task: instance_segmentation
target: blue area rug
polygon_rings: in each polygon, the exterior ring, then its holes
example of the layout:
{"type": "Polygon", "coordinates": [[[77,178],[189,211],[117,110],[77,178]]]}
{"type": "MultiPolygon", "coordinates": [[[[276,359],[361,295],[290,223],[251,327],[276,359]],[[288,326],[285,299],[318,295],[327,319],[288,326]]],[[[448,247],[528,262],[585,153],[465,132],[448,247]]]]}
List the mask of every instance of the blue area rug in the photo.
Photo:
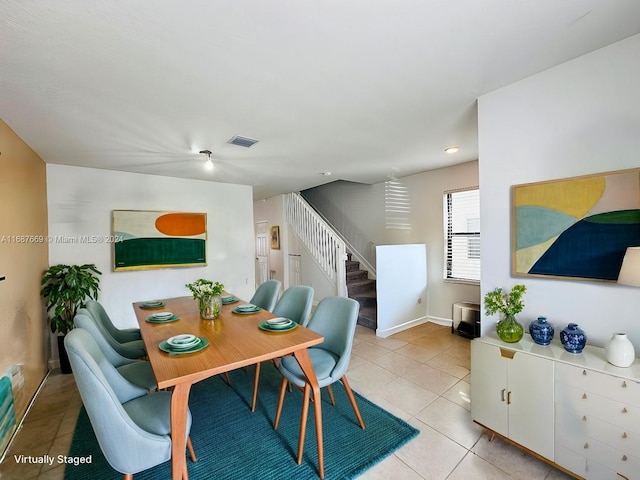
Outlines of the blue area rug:
{"type": "MultiPolygon", "coordinates": [[[[223,376],[217,376],[194,385],[191,391],[189,404],[193,418],[191,437],[198,461],[187,460],[190,480],[293,479],[318,479],[317,450],[313,409],[310,405],[303,462],[301,466],[296,464],[297,449],[302,393],[296,389],[286,395],[279,429],[274,431],[273,426],[281,377],[271,362],[264,362],[261,374],[257,410],[252,413],[249,408],[254,374],[253,368],[231,372],[231,386],[227,386],[223,376]]],[[[326,389],[322,390],[325,461],[325,476],[326,480],[355,478],[416,436],[420,432],[400,419],[354,392],[366,426],[365,431],[360,428],[342,385],[336,383],[333,388],[336,399],[336,407],[330,405],[326,389]]],[[[92,456],[92,464],[66,465],[65,480],[114,480],[123,478],[110,467],[102,455],[83,407],[78,418],[69,456],[92,456]]],[[[170,461],[135,475],[134,480],[170,479],[170,461]]]]}

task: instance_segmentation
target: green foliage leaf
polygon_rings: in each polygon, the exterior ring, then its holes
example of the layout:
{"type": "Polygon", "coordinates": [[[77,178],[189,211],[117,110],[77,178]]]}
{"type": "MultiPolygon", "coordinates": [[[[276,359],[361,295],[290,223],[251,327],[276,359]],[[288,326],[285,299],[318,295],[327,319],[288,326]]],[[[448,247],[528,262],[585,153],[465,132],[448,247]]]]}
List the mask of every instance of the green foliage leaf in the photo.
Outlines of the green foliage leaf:
{"type": "Polygon", "coordinates": [[[78,309],[83,307],[87,298],[97,300],[101,273],[94,264],[70,265],[59,264],[50,267],[43,275],[41,282],[41,296],[47,300],[46,308],[50,315],[50,326],[53,333],[59,332],[66,335],[74,326],[73,321],[78,309]]]}

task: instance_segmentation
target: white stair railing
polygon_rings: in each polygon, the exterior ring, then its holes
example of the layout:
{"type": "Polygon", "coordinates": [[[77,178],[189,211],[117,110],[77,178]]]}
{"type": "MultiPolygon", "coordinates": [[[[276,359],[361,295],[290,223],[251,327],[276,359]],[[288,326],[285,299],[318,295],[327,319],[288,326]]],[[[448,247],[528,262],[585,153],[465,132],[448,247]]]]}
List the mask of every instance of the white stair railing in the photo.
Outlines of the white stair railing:
{"type": "Polygon", "coordinates": [[[346,276],[346,248],[345,244],[332,229],[307,203],[298,193],[290,193],[286,198],[286,208],[287,222],[306,247],[318,265],[329,279],[335,284],[337,295],[347,297],[346,276]]]}

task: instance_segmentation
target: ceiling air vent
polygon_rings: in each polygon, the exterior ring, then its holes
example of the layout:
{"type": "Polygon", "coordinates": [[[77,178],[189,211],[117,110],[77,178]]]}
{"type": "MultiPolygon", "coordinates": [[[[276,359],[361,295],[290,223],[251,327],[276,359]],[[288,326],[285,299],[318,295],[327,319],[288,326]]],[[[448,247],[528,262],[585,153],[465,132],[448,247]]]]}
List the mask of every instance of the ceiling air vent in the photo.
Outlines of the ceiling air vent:
{"type": "Polygon", "coordinates": [[[237,135],[233,137],[227,142],[227,143],[247,148],[252,146],[253,145],[259,141],[251,138],[250,138],[237,135]]]}

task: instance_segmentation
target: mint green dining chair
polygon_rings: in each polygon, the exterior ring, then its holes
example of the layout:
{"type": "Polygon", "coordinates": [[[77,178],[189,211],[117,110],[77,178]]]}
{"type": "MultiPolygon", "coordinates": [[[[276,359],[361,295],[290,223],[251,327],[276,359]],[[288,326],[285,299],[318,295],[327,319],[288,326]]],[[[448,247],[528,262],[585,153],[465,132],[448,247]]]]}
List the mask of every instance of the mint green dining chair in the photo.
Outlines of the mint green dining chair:
{"type": "Polygon", "coordinates": [[[257,289],[249,302],[250,303],[270,312],[272,311],[276,304],[281,288],[281,282],[277,280],[273,279],[261,284],[257,289]]]}
{"type": "MultiPolygon", "coordinates": [[[[324,298],[320,301],[306,327],[325,337],[323,343],[308,349],[308,353],[320,388],[326,387],[330,397],[331,404],[335,406],[335,400],[331,387],[332,383],[342,382],[361,429],[366,428],[350,386],[345,375],[349,365],[359,308],[358,302],[350,298],[333,296],[324,298]]],[[[287,386],[290,382],[304,391],[299,439],[297,463],[301,464],[303,452],[309,402],[311,388],[296,359],[292,355],[281,358],[278,369],[282,375],[281,389],[274,424],[274,429],[278,428],[287,386]]]]}
{"type": "Polygon", "coordinates": [[[85,308],[86,312],[93,318],[104,336],[113,349],[117,351],[122,356],[133,359],[138,359],[146,355],[146,350],[142,340],[139,328],[123,329],[117,329],[103,307],[99,302],[90,299],[86,301],[85,308]]]}
{"type": "MultiPolygon", "coordinates": [[[[65,345],[79,392],[99,445],[105,458],[112,468],[124,475],[122,480],[133,480],[133,474],[141,472],[171,459],[171,392],[161,391],[150,395],[142,388],[131,388],[104,356],[102,351],[89,332],[81,328],[75,328],[65,336],[65,345]]],[[[192,461],[196,461],[195,452],[188,436],[192,421],[191,413],[187,410],[187,424],[186,435],[187,445],[192,461]]],[[[187,478],[186,464],[183,477],[187,478]]]]}
{"type": "MultiPolygon", "coordinates": [[[[278,317],[282,317],[287,318],[303,326],[308,322],[313,300],[314,292],[313,287],[298,285],[289,287],[278,301],[273,310],[272,313],[278,317]]],[[[252,413],[256,408],[261,363],[257,363],[256,367],[251,409],[252,413]]],[[[274,359],[274,364],[278,364],[274,359]]]]}
{"type": "Polygon", "coordinates": [[[130,359],[119,354],[110,344],[104,336],[95,319],[90,315],[86,309],[79,309],[74,319],[74,323],[76,327],[81,328],[87,331],[98,345],[106,359],[113,365],[121,376],[134,385],[144,388],[150,392],[157,389],[156,380],[149,362],[144,360],[130,359]]]}

